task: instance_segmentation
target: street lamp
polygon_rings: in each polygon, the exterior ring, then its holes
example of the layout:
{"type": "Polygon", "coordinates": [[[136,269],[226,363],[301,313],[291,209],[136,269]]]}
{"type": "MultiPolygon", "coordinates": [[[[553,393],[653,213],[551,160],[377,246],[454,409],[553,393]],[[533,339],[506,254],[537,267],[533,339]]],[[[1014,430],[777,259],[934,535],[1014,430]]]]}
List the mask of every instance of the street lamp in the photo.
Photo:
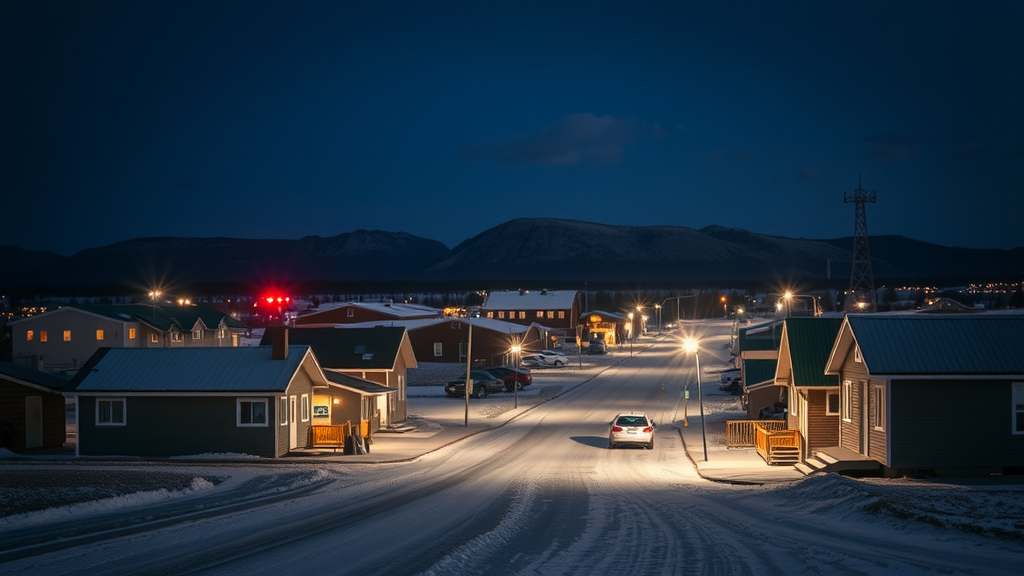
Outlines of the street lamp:
{"type": "Polygon", "coordinates": [[[630,356],[633,357],[632,344],[635,331],[635,327],[633,321],[634,314],[631,311],[628,315],[629,320],[630,332],[629,343],[630,341],[630,356]]]}
{"type": "Polygon", "coordinates": [[[655,304],[655,307],[657,311],[658,319],[658,333],[660,336],[661,330],[661,308],[662,308],[660,304],[655,304]]]}
{"type": "Polygon", "coordinates": [[[155,309],[156,307],[156,299],[161,296],[161,291],[157,290],[153,290],[148,293],[151,300],[151,304],[153,313],[153,319],[155,323],[156,317],[155,309]]]}
{"type": "Polygon", "coordinates": [[[684,343],[684,350],[688,353],[693,353],[696,361],[697,383],[699,398],[702,433],[702,437],[704,456],[704,462],[708,461],[707,453],[706,430],[702,397],[700,371],[699,355],[698,351],[699,347],[699,342],[694,339],[687,339],[684,343]]]}
{"type": "Polygon", "coordinates": [[[522,349],[520,344],[513,344],[510,350],[515,359],[515,371],[513,387],[514,391],[514,408],[518,408],[518,398],[519,380],[520,376],[519,372],[521,352],[522,349]]]}

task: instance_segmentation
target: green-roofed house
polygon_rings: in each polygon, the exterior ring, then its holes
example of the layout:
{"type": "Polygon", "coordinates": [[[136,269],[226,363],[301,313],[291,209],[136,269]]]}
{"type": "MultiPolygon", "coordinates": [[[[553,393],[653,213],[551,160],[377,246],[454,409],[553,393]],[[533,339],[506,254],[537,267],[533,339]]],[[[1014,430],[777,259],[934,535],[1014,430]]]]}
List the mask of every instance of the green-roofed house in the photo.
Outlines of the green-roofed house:
{"type": "Polygon", "coordinates": [[[846,316],[823,371],[838,378],[840,387],[839,446],[879,462],[888,476],[915,471],[942,473],[1003,473],[1024,471],[1024,315],[983,314],[951,315],[883,314],[846,316]]]}
{"type": "Polygon", "coordinates": [[[34,316],[12,322],[12,361],[47,372],[75,373],[100,347],[125,348],[202,347],[237,347],[240,335],[247,330],[246,326],[228,315],[208,306],[197,305],[83,304],[72,304],[34,316]]]}
{"type": "Polygon", "coordinates": [[[824,370],[837,335],[843,322],[843,317],[789,317],[784,323],[776,372],[773,376],[776,384],[787,388],[788,405],[787,428],[800,430],[801,460],[805,459],[819,449],[838,446],[839,426],[839,381],[837,376],[825,374],[824,370]]]}
{"type": "Polygon", "coordinates": [[[783,325],[782,321],[773,321],[743,328],[738,331],[736,363],[741,370],[741,377],[743,385],[743,404],[746,408],[748,417],[752,419],[764,419],[772,417],[765,414],[774,410],[775,406],[786,402],[786,387],[776,386],[774,380],[783,325]]]}
{"type": "Polygon", "coordinates": [[[368,394],[363,398],[364,408],[359,420],[368,420],[371,433],[407,419],[407,371],[418,366],[407,329],[403,326],[350,327],[340,324],[338,327],[302,327],[290,329],[286,327],[271,327],[266,330],[260,345],[269,345],[275,337],[280,337],[283,332],[289,343],[307,345],[311,347],[320,365],[329,377],[334,373],[347,375],[385,387],[389,393],[368,394]]]}
{"type": "Polygon", "coordinates": [[[66,413],[64,392],[70,388],[70,380],[10,362],[0,362],[0,447],[19,453],[28,450],[62,447],[66,440],[66,413]]]}

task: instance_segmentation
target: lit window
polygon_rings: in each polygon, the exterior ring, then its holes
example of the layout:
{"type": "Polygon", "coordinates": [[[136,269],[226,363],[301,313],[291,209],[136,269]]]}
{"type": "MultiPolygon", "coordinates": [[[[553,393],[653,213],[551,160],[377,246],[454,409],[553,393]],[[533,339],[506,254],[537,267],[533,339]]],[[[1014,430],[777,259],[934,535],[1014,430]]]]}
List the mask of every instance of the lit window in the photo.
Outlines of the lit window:
{"type": "Polygon", "coordinates": [[[435,357],[439,357],[443,355],[443,342],[434,342],[433,345],[433,354],[435,357]]]}
{"type": "Polygon", "coordinates": [[[44,342],[44,343],[48,341],[48,335],[47,331],[43,330],[44,331],[40,331],[40,342],[44,342]]]}
{"type": "Polygon", "coordinates": [[[158,334],[154,333],[150,333],[150,342],[154,343],[158,343],[159,339],[158,334]]]}
{"type": "Polygon", "coordinates": [[[97,398],[96,403],[96,420],[95,422],[97,426],[126,426],[126,400],[122,398],[111,399],[107,398],[97,398]]]}
{"type": "Polygon", "coordinates": [[[553,319],[554,317],[554,311],[547,311],[547,318],[549,319],[553,319]]]}
{"type": "Polygon", "coordinates": [[[539,311],[536,311],[536,317],[538,318],[542,318],[544,317],[544,313],[545,312],[537,310],[539,311]]]}
{"type": "Polygon", "coordinates": [[[525,319],[526,317],[526,312],[524,311],[519,311],[519,319],[525,319]]]}
{"type": "Polygon", "coordinates": [[[565,319],[565,311],[558,311],[558,318],[561,319],[565,319]]]}
{"type": "Polygon", "coordinates": [[[96,329],[96,341],[100,341],[104,340],[104,330],[100,329],[96,329]]]}
{"type": "Polygon", "coordinates": [[[236,404],[236,426],[241,427],[267,427],[267,399],[249,399],[239,398],[236,404]]]}
{"type": "Polygon", "coordinates": [[[498,318],[500,319],[504,319],[505,317],[505,312],[503,311],[498,311],[498,318]]]}
{"type": "Polygon", "coordinates": [[[35,335],[33,330],[28,330],[26,333],[26,340],[29,341],[33,341],[34,339],[34,335],[35,335]]]}
{"type": "Polygon", "coordinates": [[[63,333],[63,341],[66,342],[70,342],[71,340],[71,330],[64,330],[63,333]]]}
{"type": "Polygon", "coordinates": [[[128,335],[130,340],[131,338],[132,340],[136,338],[136,329],[134,328],[129,328],[128,335]]]}
{"type": "Polygon", "coordinates": [[[173,342],[181,342],[182,340],[182,334],[179,332],[172,332],[172,335],[171,333],[172,338],[171,338],[173,342]]]}
{"type": "Polygon", "coordinates": [[[492,310],[491,312],[487,312],[486,315],[487,318],[494,318],[494,313],[492,310]]]}

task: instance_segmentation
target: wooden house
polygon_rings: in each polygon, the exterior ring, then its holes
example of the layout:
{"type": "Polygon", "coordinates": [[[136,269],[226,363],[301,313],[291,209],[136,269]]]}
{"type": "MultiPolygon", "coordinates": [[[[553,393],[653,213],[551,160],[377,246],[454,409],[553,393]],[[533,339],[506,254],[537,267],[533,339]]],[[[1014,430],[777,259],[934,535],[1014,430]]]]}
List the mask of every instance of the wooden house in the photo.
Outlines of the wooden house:
{"type": "Polygon", "coordinates": [[[321,367],[330,380],[331,373],[344,374],[388,388],[390,393],[372,395],[365,400],[374,404],[368,407],[372,432],[407,419],[407,396],[406,391],[408,370],[417,368],[416,357],[407,331],[404,326],[357,326],[341,325],[329,328],[303,327],[291,329],[284,327],[271,327],[265,332],[261,345],[270,345],[276,332],[287,330],[289,343],[307,345],[311,347],[321,367]]]}
{"type": "Polygon", "coordinates": [[[625,315],[598,310],[594,310],[581,315],[579,321],[583,329],[581,337],[584,342],[588,342],[592,339],[602,339],[609,346],[614,346],[627,342],[627,325],[629,321],[625,315]]]}
{"type": "Polygon", "coordinates": [[[0,362],[0,446],[15,452],[22,452],[27,450],[62,447],[66,440],[66,402],[62,393],[70,388],[70,380],[10,362],[0,362]]]}
{"type": "Polygon", "coordinates": [[[230,347],[238,346],[239,336],[247,330],[246,326],[228,315],[206,306],[183,305],[155,306],[137,304],[115,305],[89,304],[74,304],[12,322],[12,358],[15,362],[45,371],[75,373],[99,348],[230,347]]]}
{"type": "Polygon", "coordinates": [[[489,293],[481,307],[482,317],[530,326],[536,324],[549,329],[557,329],[565,336],[576,337],[575,330],[581,310],[578,292],[574,290],[540,290],[501,291],[489,293]]]}
{"type": "Polygon", "coordinates": [[[746,408],[748,417],[752,419],[765,419],[765,412],[774,412],[777,405],[784,405],[787,401],[786,388],[775,384],[774,377],[778,362],[783,323],[780,319],[743,328],[738,331],[737,344],[736,366],[740,368],[743,387],[742,403],[746,408]]]}
{"type": "Polygon", "coordinates": [[[832,348],[824,372],[838,377],[840,388],[839,447],[880,463],[887,474],[897,475],[912,471],[943,473],[995,473],[1024,471],[1024,317],[994,314],[922,315],[847,315],[832,348]]]}
{"type": "Polygon", "coordinates": [[[165,457],[215,453],[237,453],[277,459],[293,450],[314,446],[313,428],[316,421],[326,425],[363,414],[358,410],[365,393],[330,381],[324,374],[309,346],[289,345],[283,337],[270,346],[227,348],[99,349],[73,380],[78,430],[77,453],[81,456],[118,455],[145,457],[165,457]]]}
{"type": "Polygon", "coordinates": [[[298,327],[303,326],[331,326],[341,324],[354,324],[370,322],[380,322],[403,321],[417,319],[437,318],[443,316],[442,310],[414,304],[389,302],[350,302],[342,304],[323,304],[316,310],[302,314],[295,318],[294,325],[298,327]]]}
{"type": "Polygon", "coordinates": [[[788,400],[787,429],[799,431],[800,452],[802,459],[820,449],[838,445],[839,427],[839,380],[837,376],[824,374],[824,369],[843,321],[843,317],[790,317],[785,320],[781,338],[777,368],[774,375],[774,385],[785,387],[788,400]]]}

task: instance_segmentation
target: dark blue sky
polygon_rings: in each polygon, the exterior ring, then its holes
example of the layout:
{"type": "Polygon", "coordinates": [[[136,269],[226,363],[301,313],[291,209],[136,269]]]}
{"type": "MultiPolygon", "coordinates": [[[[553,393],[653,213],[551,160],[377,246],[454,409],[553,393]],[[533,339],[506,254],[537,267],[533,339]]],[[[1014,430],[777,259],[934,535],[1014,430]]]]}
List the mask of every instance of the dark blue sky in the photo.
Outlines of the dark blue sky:
{"type": "Polygon", "coordinates": [[[853,234],[854,207],[843,204],[843,193],[862,185],[878,197],[866,210],[870,234],[897,234],[946,245],[999,248],[1024,247],[1024,1],[677,2],[146,2],[7,2],[0,3],[0,195],[0,243],[65,254],[140,236],[291,238],[373,229],[408,232],[451,246],[515,217],[554,217],[621,225],[726,226],[791,237],[834,238],[853,234]]]}

